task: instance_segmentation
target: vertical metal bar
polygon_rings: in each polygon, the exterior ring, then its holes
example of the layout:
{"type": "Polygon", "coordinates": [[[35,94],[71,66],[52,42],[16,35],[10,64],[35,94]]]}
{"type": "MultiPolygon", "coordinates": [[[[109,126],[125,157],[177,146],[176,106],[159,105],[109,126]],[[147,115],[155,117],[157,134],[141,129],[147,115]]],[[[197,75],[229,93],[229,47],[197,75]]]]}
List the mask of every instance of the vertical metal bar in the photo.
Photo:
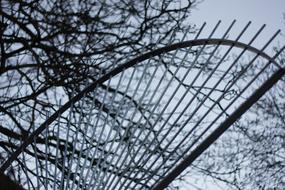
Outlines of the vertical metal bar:
{"type": "MultiPolygon", "coordinates": [[[[48,132],[49,134],[48,130],[50,129],[46,129],[45,132],[44,136],[45,138],[45,156],[44,154],[45,160],[45,188],[49,189],[48,188],[48,170],[49,172],[48,167],[48,132]]],[[[49,118],[49,114],[47,112],[47,117],[45,118],[49,118]]]]}
{"type": "MultiPolygon", "coordinates": [[[[40,176],[39,175],[39,170],[38,172],[39,168],[38,164],[39,160],[37,156],[37,151],[36,140],[36,136],[33,140],[33,143],[31,144],[34,144],[35,158],[34,158],[35,160],[36,174],[37,188],[39,188],[40,184],[39,180],[40,176]]],[[[33,131],[35,131],[35,125],[33,125],[33,131]]]]}
{"type": "MultiPolygon", "coordinates": [[[[56,190],[57,174],[58,161],[59,149],[59,138],[60,132],[59,134],[60,128],[60,115],[58,118],[57,124],[58,122],[58,127],[57,127],[58,129],[56,135],[56,146],[55,161],[55,165],[54,178],[54,182],[53,189],[56,190]]],[[[61,104],[61,100],[59,104],[60,106],[61,104]]]]}

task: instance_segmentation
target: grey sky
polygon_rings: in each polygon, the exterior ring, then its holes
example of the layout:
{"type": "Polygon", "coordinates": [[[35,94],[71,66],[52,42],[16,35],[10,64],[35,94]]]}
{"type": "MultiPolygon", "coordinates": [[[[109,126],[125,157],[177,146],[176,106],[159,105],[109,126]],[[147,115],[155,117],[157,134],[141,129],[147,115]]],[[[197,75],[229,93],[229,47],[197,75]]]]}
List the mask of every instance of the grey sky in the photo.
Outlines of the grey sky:
{"type": "Polygon", "coordinates": [[[237,19],[238,22],[247,23],[245,22],[251,21],[257,25],[267,24],[272,30],[282,29],[284,34],[285,22],[283,14],[285,11],[285,0],[205,0],[200,4],[199,4],[196,10],[192,12],[191,20],[196,23],[200,23],[204,21],[211,22],[215,22],[220,19],[223,21],[228,22],[232,21],[233,19],[237,19]]]}
{"type": "MultiPolygon", "coordinates": [[[[219,20],[223,21],[222,22],[221,26],[227,27],[235,18],[237,20],[236,24],[236,28],[242,28],[248,21],[252,21],[250,31],[255,33],[261,25],[266,24],[266,27],[263,34],[265,35],[260,38],[264,38],[264,40],[268,40],[278,29],[281,29],[281,34],[278,39],[280,41],[285,41],[285,21],[284,17],[285,9],[285,0],[203,0],[192,13],[190,18],[191,22],[200,25],[206,21],[209,25],[213,25],[219,20]]],[[[259,47],[262,44],[258,44],[259,47]]]]}

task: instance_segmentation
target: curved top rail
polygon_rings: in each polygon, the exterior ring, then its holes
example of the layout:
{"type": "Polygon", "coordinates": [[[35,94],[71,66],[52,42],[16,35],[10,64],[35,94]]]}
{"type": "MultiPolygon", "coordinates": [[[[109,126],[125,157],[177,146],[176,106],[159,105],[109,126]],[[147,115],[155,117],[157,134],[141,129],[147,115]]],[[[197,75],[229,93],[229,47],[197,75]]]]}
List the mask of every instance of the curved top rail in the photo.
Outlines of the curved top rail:
{"type": "Polygon", "coordinates": [[[98,84],[101,84],[124,70],[133,66],[136,64],[146,60],[152,57],[178,49],[203,45],[218,45],[231,46],[243,49],[255,53],[271,62],[278,67],[282,69],[282,68],[274,59],[264,52],[254,47],[244,43],[227,39],[207,38],[209,39],[203,39],[191,40],[177,43],[154,50],[141,55],[119,66],[103,76],[90,85],[88,86],[67,102],[60,108],[54,113],[43,123],[23,142],[20,146],[4,163],[0,168],[0,172],[3,173],[20,154],[26,147],[32,143],[34,138],[47,128],[51,123],[55,121],[57,117],[61,115],[61,113],[65,112],[72,104],[80,100],[85,94],[94,90],[98,84]]]}

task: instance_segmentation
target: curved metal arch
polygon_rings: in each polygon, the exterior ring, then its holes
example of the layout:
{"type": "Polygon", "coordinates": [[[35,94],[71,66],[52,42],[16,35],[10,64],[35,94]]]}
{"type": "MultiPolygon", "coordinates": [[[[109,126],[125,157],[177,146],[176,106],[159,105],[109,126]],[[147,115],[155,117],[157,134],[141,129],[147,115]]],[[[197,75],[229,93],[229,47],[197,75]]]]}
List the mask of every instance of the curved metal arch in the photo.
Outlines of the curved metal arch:
{"type": "Polygon", "coordinates": [[[174,50],[184,48],[205,45],[218,45],[231,46],[247,50],[256,54],[266,59],[271,62],[279,68],[283,70],[281,66],[270,56],[264,52],[254,47],[244,43],[227,39],[211,38],[206,39],[199,39],[186,41],[177,43],[154,50],[141,55],[119,66],[103,76],[89,86],[84,89],[66,103],[53,114],[32,133],[20,146],[4,163],[1,167],[0,170],[1,173],[4,173],[5,171],[11,164],[27,147],[29,145],[33,142],[33,139],[46,129],[51,123],[55,121],[57,117],[61,115],[61,113],[65,112],[70,106],[80,100],[85,94],[94,90],[98,84],[101,84],[124,70],[133,66],[152,57],[160,55],[160,54],[170,52],[174,50]]]}

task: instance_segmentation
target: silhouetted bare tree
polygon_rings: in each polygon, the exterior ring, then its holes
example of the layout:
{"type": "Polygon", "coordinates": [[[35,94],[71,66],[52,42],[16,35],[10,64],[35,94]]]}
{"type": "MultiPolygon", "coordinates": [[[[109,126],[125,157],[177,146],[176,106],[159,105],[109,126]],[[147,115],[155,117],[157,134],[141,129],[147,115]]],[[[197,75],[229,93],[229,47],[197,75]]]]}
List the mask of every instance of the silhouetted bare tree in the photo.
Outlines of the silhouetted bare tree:
{"type": "MultiPolygon", "coordinates": [[[[42,123],[47,117],[61,106],[63,101],[67,100],[82,89],[82,88],[113,68],[143,52],[175,41],[178,35],[186,30],[194,33],[194,29],[186,21],[195,2],[194,0],[178,1],[165,0],[161,1],[106,0],[80,0],[76,1],[70,0],[44,0],[14,1],[2,0],[0,13],[1,17],[1,28],[0,32],[1,48],[1,69],[0,106],[1,162],[12,152],[17,148],[19,144],[29,136],[36,126],[42,123]]],[[[40,146],[46,143],[51,147],[60,150],[63,159],[64,147],[68,150],[74,150],[73,155],[85,157],[73,146],[72,141],[66,142],[65,138],[56,140],[57,136],[52,129],[48,136],[49,142],[45,142],[45,138],[41,134],[35,141],[37,145],[26,151],[27,155],[38,158],[39,162],[37,168],[43,168],[42,164],[46,160],[53,165],[56,158],[52,149],[48,155],[40,146]],[[67,148],[62,144],[67,143],[67,148]]],[[[34,170],[30,170],[23,165],[21,159],[18,159],[16,164],[8,171],[9,176],[22,184],[26,184],[26,179],[22,179],[21,173],[30,173],[36,175],[34,170]]],[[[88,95],[86,101],[93,101],[96,109],[101,109],[111,117],[110,108],[101,102],[104,93],[95,98],[88,95]]],[[[69,123],[72,127],[76,119],[71,121],[63,115],[59,123],[69,123]]],[[[107,90],[111,95],[115,90],[102,84],[99,88],[103,91],[107,90]]],[[[59,161],[58,170],[67,175],[59,161]]],[[[74,112],[79,113],[78,107],[74,105],[74,112]]],[[[131,102],[131,97],[125,96],[124,98],[131,102]]],[[[82,184],[74,178],[78,186],[82,184]]],[[[43,179],[39,179],[40,184],[44,184],[43,179]]],[[[70,178],[75,177],[70,174],[70,178]]],[[[85,110],[87,113],[90,108],[85,110]]]]}

